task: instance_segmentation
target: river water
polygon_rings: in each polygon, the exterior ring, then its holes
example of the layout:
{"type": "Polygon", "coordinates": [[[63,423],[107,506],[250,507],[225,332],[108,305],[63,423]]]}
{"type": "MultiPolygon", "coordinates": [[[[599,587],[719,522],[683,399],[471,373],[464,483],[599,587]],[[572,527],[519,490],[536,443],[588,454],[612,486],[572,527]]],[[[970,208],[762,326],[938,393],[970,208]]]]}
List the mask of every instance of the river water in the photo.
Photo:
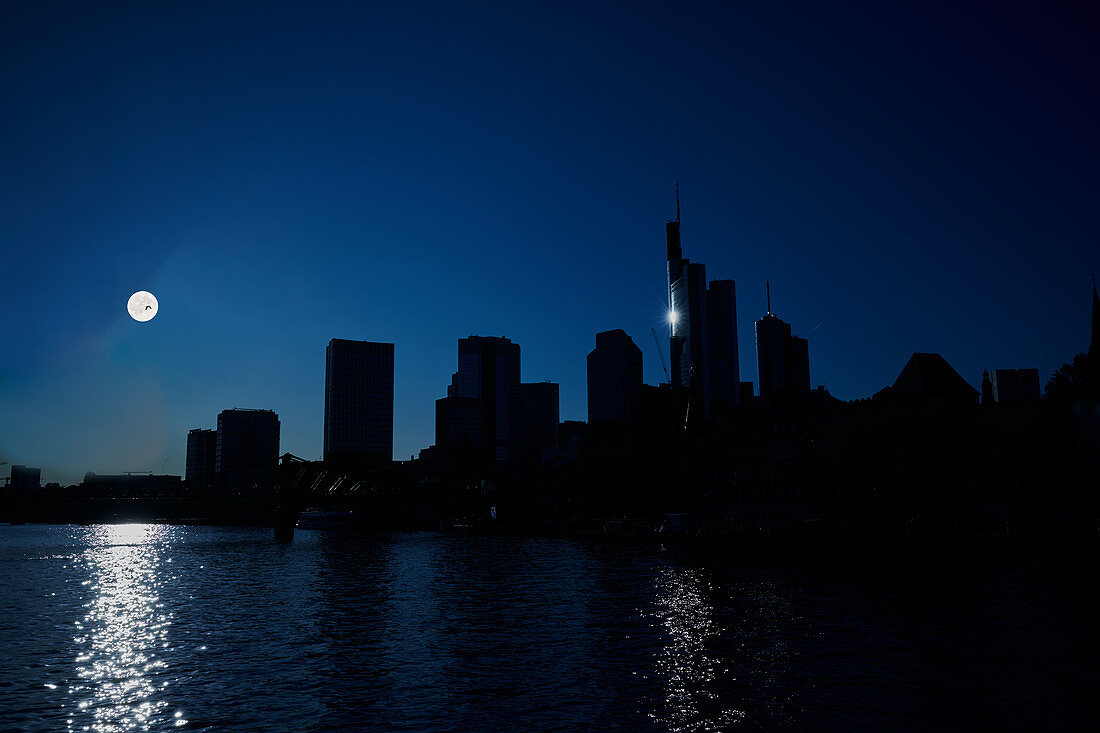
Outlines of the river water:
{"type": "Polygon", "coordinates": [[[270,530],[149,525],[0,527],[0,730],[83,731],[186,730],[235,731],[406,730],[410,731],[848,729],[1087,729],[1097,720],[1100,643],[1094,578],[1028,570],[966,569],[946,574],[691,554],[672,548],[533,538],[460,537],[427,533],[363,535],[298,531],[291,545],[275,543],[270,530]]]}

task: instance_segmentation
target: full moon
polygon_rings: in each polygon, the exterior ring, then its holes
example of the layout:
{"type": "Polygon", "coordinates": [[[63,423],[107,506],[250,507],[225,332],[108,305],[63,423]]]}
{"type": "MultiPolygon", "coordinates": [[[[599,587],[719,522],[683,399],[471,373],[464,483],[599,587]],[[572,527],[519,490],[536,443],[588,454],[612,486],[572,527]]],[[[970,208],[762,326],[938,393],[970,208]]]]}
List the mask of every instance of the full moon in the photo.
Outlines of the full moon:
{"type": "Polygon", "coordinates": [[[145,322],[150,320],[157,314],[158,308],[158,301],[152,294],[146,291],[137,291],[129,299],[127,305],[127,310],[130,316],[135,320],[141,322],[145,322]]]}

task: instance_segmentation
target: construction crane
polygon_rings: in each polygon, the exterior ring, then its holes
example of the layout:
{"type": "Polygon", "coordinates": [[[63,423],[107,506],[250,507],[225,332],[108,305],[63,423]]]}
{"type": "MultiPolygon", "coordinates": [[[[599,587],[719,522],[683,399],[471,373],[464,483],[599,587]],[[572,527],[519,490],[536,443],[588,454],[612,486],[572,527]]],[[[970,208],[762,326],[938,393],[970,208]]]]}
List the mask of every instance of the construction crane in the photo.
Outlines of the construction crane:
{"type": "Polygon", "coordinates": [[[651,331],[655,344],[667,381],[671,384],[671,378],[663,353],[661,349],[659,340],[655,330],[656,329],[651,327],[651,331]]]}

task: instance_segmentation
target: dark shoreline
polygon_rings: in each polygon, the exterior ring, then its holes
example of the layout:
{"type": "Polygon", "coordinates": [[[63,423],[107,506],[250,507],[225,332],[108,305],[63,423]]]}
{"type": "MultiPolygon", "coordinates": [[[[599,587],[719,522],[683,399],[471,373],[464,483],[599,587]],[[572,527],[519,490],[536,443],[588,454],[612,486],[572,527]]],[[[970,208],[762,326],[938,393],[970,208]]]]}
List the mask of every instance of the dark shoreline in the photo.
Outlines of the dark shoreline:
{"type": "MultiPolygon", "coordinates": [[[[798,564],[842,561],[869,567],[884,566],[916,569],[976,566],[989,567],[1080,570],[1096,568],[1100,562],[1100,535],[1083,533],[996,535],[989,532],[857,527],[816,522],[809,527],[801,526],[758,530],[669,534],[655,532],[627,534],[558,526],[536,526],[501,522],[441,526],[439,518],[391,516],[344,529],[332,530],[299,529],[292,533],[329,532],[366,535],[400,532],[429,532],[458,536],[483,537],[554,538],[608,546],[651,547],[655,549],[671,549],[686,556],[700,555],[709,559],[766,556],[798,564]]],[[[214,518],[195,515],[157,516],[152,512],[100,512],[93,516],[68,513],[28,518],[24,522],[13,522],[9,525],[83,525],[141,523],[187,526],[274,528],[273,513],[246,513],[247,503],[214,518]]]]}

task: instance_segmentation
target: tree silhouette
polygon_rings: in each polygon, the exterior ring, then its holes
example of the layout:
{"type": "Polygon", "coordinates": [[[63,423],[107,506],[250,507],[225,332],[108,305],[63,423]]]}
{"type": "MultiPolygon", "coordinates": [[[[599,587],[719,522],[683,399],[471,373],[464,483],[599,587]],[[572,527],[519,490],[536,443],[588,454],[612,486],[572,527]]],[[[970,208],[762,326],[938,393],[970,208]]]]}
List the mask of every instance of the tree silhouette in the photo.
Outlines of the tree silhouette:
{"type": "Polygon", "coordinates": [[[1061,401],[1100,400],[1100,349],[1093,349],[1089,351],[1077,354],[1072,361],[1064,364],[1051,375],[1046,387],[1046,395],[1049,400],[1061,401]]]}

